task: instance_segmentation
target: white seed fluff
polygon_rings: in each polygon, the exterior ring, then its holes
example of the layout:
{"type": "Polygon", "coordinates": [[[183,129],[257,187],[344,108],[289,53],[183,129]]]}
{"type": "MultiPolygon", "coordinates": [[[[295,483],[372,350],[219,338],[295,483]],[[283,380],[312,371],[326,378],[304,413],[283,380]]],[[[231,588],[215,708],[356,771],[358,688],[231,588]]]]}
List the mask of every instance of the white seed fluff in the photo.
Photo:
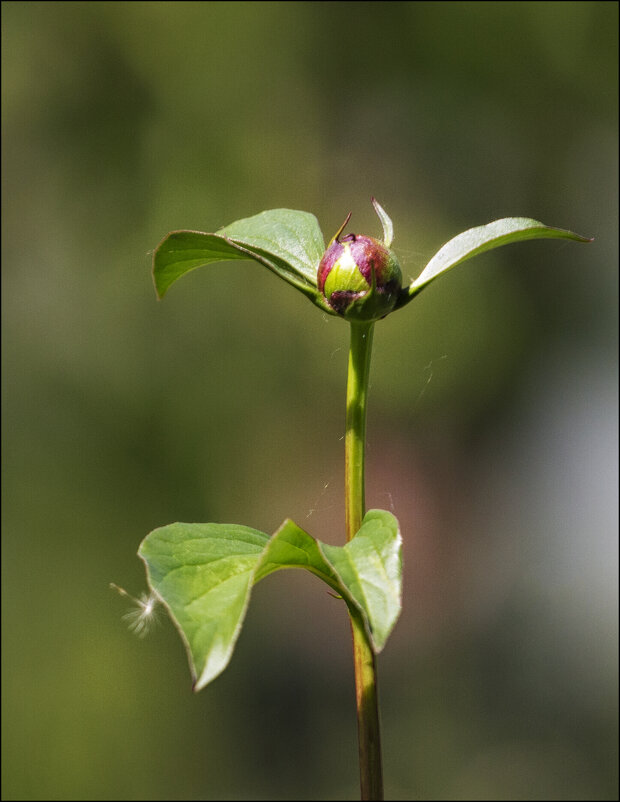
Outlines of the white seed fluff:
{"type": "Polygon", "coordinates": [[[110,587],[116,590],[119,594],[128,598],[134,603],[134,606],[123,615],[122,619],[127,622],[129,629],[140,637],[144,637],[152,628],[157,623],[158,617],[158,613],[157,606],[159,602],[157,597],[152,591],[148,594],[142,593],[139,598],[132,597],[127,591],[113,583],[110,583],[110,587]]]}

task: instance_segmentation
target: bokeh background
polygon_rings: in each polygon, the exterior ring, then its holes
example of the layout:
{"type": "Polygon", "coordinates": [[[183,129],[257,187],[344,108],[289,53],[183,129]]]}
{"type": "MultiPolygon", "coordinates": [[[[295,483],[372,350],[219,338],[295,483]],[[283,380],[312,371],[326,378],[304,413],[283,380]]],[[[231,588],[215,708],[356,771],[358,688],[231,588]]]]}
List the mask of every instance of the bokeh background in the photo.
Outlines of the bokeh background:
{"type": "Polygon", "coordinates": [[[183,645],[167,619],[142,641],[129,633],[121,617],[128,604],[107,587],[112,580],[137,596],[146,586],[136,547],[151,528],[178,520],[239,522],[272,532],[287,515],[325,541],[343,543],[343,442],[347,329],[253,262],[194,271],[157,303],[149,272],[152,250],[170,229],[211,230],[269,207],[312,210],[328,239],[352,210],[351,231],[380,234],[369,199],[375,194],[395,221],[397,251],[410,279],[453,234],[504,216],[528,216],[596,238],[593,244],[534,241],[487,253],[431,285],[412,305],[377,326],[371,381],[367,475],[369,504],[395,511],[404,535],[405,593],[403,614],[379,663],[387,798],[400,799],[617,799],[617,16],[617,3],[6,2],[2,4],[3,500],[2,798],[6,799],[351,799],[359,793],[350,636],[344,610],[311,575],[282,571],[257,587],[231,666],[213,685],[193,696],[183,645]]]}

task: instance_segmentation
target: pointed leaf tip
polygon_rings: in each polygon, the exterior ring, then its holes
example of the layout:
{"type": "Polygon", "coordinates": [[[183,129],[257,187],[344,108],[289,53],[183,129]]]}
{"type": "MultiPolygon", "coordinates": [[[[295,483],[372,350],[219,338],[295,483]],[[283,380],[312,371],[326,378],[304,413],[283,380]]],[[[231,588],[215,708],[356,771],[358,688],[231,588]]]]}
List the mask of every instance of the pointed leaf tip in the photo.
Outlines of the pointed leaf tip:
{"type": "Polygon", "coordinates": [[[540,222],[529,218],[504,218],[485,225],[466,230],[447,242],[433,257],[420,274],[411,284],[408,291],[409,298],[404,300],[403,305],[410,300],[433,280],[455,266],[481,253],[508,244],[533,239],[546,239],[550,238],[567,239],[580,242],[591,242],[592,238],[584,237],[571,231],[547,226],[540,222]]]}
{"type": "Polygon", "coordinates": [[[328,250],[334,242],[338,241],[340,236],[349,222],[353,212],[349,212],[343,223],[340,227],[336,233],[331,239],[328,244],[328,250]]]}
{"type": "Polygon", "coordinates": [[[158,299],[163,298],[170,286],[186,273],[199,267],[221,261],[249,259],[260,263],[300,291],[324,311],[328,311],[316,285],[317,268],[324,250],[323,236],[315,216],[309,213],[287,209],[277,209],[259,213],[253,217],[237,221],[214,233],[191,231],[173,231],[165,237],[154,252],[152,273],[158,299]]]}
{"type": "Polygon", "coordinates": [[[374,197],[372,197],[371,201],[382,224],[384,235],[383,242],[386,247],[390,249],[393,239],[393,225],[392,221],[385,211],[374,197]]]}
{"type": "Polygon", "coordinates": [[[186,647],[190,665],[193,692],[198,692],[222,672],[231,658],[247,609],[253,585],[275,571],[286,568],[304,568],[322,579],[334,593],[343,598],[348,606],[361,614],[376,652],[382,649],[400,611],[401,571],[400,540],[396,519],[387,511],[368,512],[358,533],[345,547],[326,546],[288,519],[272,536],[244,526],[229,524],[173,524],[154,530],[143,540],[138,552],[146,567],[148,584],[168,611],[186,647]]]}

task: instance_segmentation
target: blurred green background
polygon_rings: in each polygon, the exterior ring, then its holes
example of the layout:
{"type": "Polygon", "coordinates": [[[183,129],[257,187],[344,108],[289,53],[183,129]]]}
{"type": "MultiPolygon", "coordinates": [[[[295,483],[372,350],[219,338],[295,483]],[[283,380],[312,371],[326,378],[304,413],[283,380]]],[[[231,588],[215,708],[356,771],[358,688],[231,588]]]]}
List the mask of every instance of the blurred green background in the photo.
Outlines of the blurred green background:
{"type": "Polygon", "coordinates": [[[2,4],[3,360],[3,799],[351,799],[359,793],[350,636],[344,611],[312,576],[283,571],[258,586],[230,668],[212,685],[194,696],[182,643],[167,619],[144,641],[130,634],[121,618],[128,605],[107,587],[112,580],[136,595],[146,588],[138,543],[154,527],[179,520],[239,522],[272,532],[287,515],[325,541],[343,543],[343,443],[347,329],[253,262],[194,271],[157,303],[149,274],[151,252],[167,232],[180,227],[208,231],[271,207],[314,211],[328,239],[352,210],[352,232],[380,234],[369,197],[375,194],[395,221],[395,244],[407,278],[414,278],[443,242],[464,229],[505,216],[528,216],[596,238],[590,246],[554,241],[519,244],[482,256],[435,283],[412,304],[377,327],[372,369],[367,473],[369,505],[392,509],[402,522],[405,564],[405,609],[379,664],[387,798],[400,799],[617,799],[617,4],[601,2],[436,3],[224,2],[6,2],[2,4]]]}

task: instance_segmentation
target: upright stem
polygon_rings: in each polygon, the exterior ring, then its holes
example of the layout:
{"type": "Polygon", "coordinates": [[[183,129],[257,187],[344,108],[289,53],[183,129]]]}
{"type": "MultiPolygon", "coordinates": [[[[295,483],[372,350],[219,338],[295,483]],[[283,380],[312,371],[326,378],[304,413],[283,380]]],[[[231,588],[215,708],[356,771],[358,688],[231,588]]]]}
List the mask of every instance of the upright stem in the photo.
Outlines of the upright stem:
{"type": "MultiPolygon", "coordinates": [[[[351,540],[360,529],[365,510],[364,463],[367,394],[374,323],[355,323],[351,324],[351,339],[348,370],[345,447],[345,485],[347,541],[351,540]]],[[[359,746],[361,800],[383,800],[383,784],[375,657],[361,617],[350,609],[353,642],[359,746]]]]}

